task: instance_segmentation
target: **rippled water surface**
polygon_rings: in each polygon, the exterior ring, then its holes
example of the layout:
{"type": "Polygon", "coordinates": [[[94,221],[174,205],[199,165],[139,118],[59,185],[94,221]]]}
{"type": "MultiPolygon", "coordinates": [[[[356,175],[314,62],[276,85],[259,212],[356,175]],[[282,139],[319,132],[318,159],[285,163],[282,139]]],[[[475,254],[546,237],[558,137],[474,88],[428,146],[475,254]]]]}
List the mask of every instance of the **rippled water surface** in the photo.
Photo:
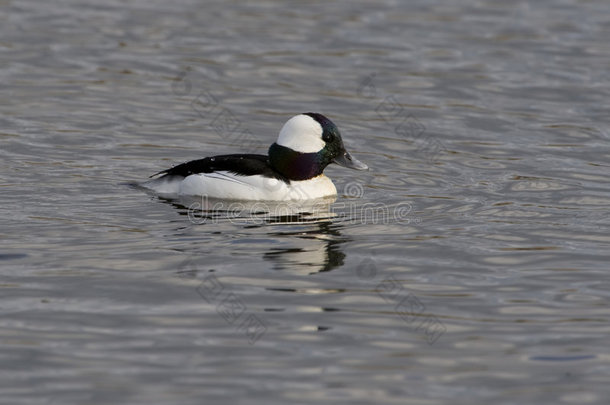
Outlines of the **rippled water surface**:
{"type": "Polygon", "coordinates": [[[610,192],[609,179],[610,53],[610,5],[606,0],[346,2],[59,1],[0,0],[0,362],[0,402],[8,404],[476,404],[603,404],[610,395],[609,304],[610,192]],[[364,173],[333,166],[325,170],[340,190],[336,201],[296,212],[241,205],[201,211],[201,202],[163,199],[129,185],[171,165],[208,155],[241,152],[265,153],[286,119],[305,110],[325,113],[340,127],[349,150],[372,168],[364,173]]]}

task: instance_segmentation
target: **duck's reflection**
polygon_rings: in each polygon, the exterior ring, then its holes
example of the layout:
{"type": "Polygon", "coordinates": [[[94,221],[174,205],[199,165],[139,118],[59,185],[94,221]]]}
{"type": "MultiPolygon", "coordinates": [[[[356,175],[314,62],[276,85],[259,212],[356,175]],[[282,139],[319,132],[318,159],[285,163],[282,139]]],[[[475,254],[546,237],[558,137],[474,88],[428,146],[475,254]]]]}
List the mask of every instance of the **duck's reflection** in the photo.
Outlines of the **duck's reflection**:
{"type": "Polygon", "coordinates": [[[295,234],[298,247],[278,249],[273,249],[263,255],[263,258],[273,263],[273,268],[279,270],[287,268],[296,269],[305,273],[310,274],[329,271],[344,264],[345,254],[340,250],[341,246],[346,240],[342,238],[340,232],[329,222],[316,223],[316,229],[303,234],[302,232],[295,234]]]}
{"type": "Polygon", "coordinates": [[[283,242],[289,241],[290,247],[275,247],[263,253],[262,258],[272,263],[273,270],[290,270],[304,275],[330,271],[344,264],[345,255],[340,248],[348,240],[341,235],[337,225],[332,220],[338,217],[332,210],[332,205],[335,201],[335,197],[314,200],[281,202],[254,202],[221,200],[197,197],[165,198],[158,198],[174,206],[180,215],[186,215],[193,224],[236,224],[248,228],[257,228],[270,227],[267,235],[283,242]],[[278,227],[286,224],[286,228],[278,227]]]}

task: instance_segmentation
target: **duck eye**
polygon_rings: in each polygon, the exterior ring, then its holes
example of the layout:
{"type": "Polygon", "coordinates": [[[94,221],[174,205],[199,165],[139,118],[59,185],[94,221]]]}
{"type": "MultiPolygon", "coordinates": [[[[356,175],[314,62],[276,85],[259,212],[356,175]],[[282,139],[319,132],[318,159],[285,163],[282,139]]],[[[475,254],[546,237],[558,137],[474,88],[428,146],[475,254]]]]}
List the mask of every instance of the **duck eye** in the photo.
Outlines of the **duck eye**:
{"type": "Polygon", "coordinates": [[[333,141],[334,139],[334,138],[333,134],[329,132],[325,132],[323,135],[322,139],[326,142],[328,143],[333,141]]]}

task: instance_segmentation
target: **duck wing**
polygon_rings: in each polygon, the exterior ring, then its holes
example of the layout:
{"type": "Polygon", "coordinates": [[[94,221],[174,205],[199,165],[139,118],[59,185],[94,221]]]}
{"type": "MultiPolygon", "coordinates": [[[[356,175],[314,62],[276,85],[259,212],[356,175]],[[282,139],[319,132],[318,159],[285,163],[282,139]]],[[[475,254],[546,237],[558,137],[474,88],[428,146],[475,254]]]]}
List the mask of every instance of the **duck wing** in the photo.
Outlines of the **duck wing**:
{"type": "Polygon", "coordinates": [[[154,174],[149,177],[162,176],[177,176],[186,177],[193,174],[206,173],[211,173],[223,171],[232,173],[239,176],[248,176],[259,175],[271,178],[275,178],[286,181],[285,179],[270,166],[268,156],[256,154],[231,154],[229,155],[220,155],[186,162],[154,174]]]}

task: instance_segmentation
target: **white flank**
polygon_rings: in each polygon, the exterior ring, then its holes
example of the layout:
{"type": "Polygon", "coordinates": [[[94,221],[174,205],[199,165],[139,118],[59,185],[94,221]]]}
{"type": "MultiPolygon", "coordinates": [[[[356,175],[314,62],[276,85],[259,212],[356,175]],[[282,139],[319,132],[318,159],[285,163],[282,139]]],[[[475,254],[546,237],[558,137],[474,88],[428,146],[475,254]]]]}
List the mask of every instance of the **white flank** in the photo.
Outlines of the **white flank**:
{"type": "Polygon", "coordinates": [[[330,179],[323,174],[312,179],[301,181],[293,181],[289,184],[279,180],[258,176],[239,176],[226,172],[207,173],[191,175],[183,179],[177,186],[178,190],[176,194],[186,196],[206,196],[212,198],[236,200],[267,201],[298,201],[332,196],[336,195],[336,188],[330,179]]]}

